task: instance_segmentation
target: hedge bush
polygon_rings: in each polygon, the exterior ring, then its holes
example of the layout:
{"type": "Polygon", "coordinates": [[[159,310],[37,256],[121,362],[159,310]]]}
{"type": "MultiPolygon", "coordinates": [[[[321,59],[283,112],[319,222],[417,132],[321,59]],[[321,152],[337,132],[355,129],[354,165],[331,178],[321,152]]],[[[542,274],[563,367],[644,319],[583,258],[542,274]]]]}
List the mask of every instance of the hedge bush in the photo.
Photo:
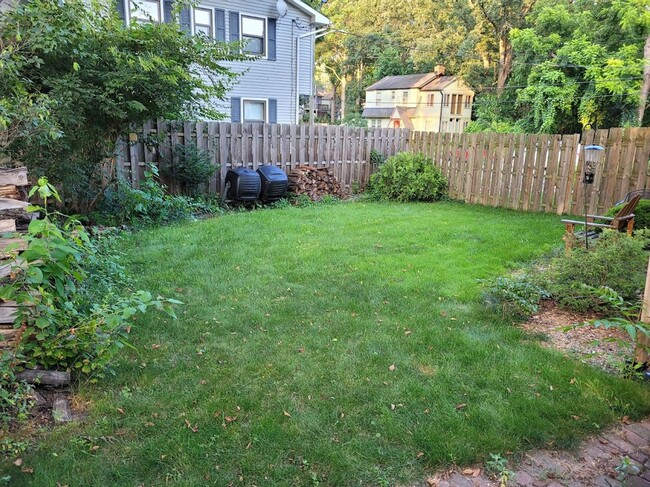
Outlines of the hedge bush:
{"type": "Polygon", "coordinates": [[[403,152],[387,159],[377,172],[371,176],[371,186],[373,194],[380,199],[394,200],[403,202],[410,201],[437,201],[446,197],[448,186],[448,181],[442,175],[439,169],[435,167],[432,160],[421,154],[403,152]]]}
{"type": "MultiPolygon", "coordinates": [[[[650,229],[650,200],[640,200],[634,212],[635,217],[634,230],[643,229],[650,229]]],[[[612,207],[608,210],[605,216],[613,217],[623,208],[624,204],[623,204],[612,207]]]]}

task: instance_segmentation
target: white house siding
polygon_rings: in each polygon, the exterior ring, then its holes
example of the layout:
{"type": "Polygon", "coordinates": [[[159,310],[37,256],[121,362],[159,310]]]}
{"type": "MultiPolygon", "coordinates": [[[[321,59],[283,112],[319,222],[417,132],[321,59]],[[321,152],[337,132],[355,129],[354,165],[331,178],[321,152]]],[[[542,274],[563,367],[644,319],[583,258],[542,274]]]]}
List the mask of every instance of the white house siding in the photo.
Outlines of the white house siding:
{"type": "MultiPolygon", "coordinates": [[[[227,95],[227,100],[220,104],[220,110],[227,116],[225,120],[230,121],[231,106],[230,102],[231,96],[243,99],[277,99],[277,123],[295,123],[296,83],[296,58],[295,53],[297,36],[310,31],[314,27],[309,27],[310,19],[305,13],[290,5],[286,16],[281,19],[277,18],[276,1],[254,1],[230,0],[226,2],[215,0],[204,0],[198,5],[213,8],[221,8],[225,10],[226,30],[226,40],[229,40],[230,26],[230,12],[269,18],[276,18],[276,61],[271,61],[263,58],[244,63],[238,62],[224,62],[223,65],[238,73],[244,73],[238,79],[237,83],[227,95]],[[297,23],[292,20],[299,19],[297,23]]],[[[314,54],[313,35],[300,40],[300,94],[309,94],[313,78],[314,54]]]]}

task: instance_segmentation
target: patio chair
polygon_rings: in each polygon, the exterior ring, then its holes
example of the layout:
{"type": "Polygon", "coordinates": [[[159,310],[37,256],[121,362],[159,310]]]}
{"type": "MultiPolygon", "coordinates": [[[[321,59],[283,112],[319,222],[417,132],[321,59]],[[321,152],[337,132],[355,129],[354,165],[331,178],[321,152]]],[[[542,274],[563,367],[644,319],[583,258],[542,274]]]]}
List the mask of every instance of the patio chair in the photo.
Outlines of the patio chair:
{"type": "Polygon", "coordinates": [[[650,189],[638,189],[640,190],[635,190],[628,192],[624,198],[620,201],[614,204],[614,206],[616,206],[629,202],[634,196],[639,195],[641,196],[641,199],[650,199],[650,189]]]}
{"type": "Polygon", "coordinates": [[[627,203],[614,217],[610,217],[597,215],[587,215],[587,222],[583,221],[563,219],[562,221],[565,225],[566,229],[566,233],[564,237],[565,243],[565,253],[570,253],[575,238],[574,231],[576,225],[582,225],[586,226],[587,238],[593,238],[597,237],[596,231],[590,231],[589,228],[614,229],[618,231],[627,231],[628,235],[632,235],[634,222],[634,211],[638,203],[641,198],[641,194],[635,194],[627,203]],[[594,220],[606,221],[608,223],[599,223],[594,220]]]}

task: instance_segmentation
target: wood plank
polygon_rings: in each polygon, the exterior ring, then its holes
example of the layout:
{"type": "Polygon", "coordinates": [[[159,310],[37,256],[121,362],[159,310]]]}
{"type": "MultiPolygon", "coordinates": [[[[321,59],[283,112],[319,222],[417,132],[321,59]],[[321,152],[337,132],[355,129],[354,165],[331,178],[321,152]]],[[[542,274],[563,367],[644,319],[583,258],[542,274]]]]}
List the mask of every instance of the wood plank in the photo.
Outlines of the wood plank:
{"type": "Polygon", "coordinates": [[[4,259],[9,258],[18,251],[24,251],[27,247],[27,243],[24,239],[20,238],[0,238],[0,258],[4,259]],[[11,251],[6,249],[11,246],[11,251]]]}
{"type": "Polygon", "coordinates": [[[9,169],[4,168],[0,169],[0,185],[4,186],[6,185],[21,186],[25,186],[29,185],[26,167],[21,167],[17,168],[13,168],[9,169]]]}
{"type": "Polygon", "coordinates": [[[0,261],[0,279],[5,279],[3,278],[9,277],[13,274],[20,271],[22,269],[26,268],[28,264],[20,258],[15,259],[0,261]]]}
{"type": "Polygon", "coordinates": [[[1,220],[0,221],[0,233],[9,233],[16,232],[16,223],[14,219],[3,219],[1,220]]]}
{"type": "Polygon", "coordinates": [[[218,141],[218,124],[210,120],[207,124],[208,137],[207,140],[207,149],[211,163],[215,169],[210,179],[209,186],[209,194],[214,195],[218,193],[220,188],[219,172],[218,141]]]}
{"type": "Polygon", "coordinates": [[[220,178],[220,194],[223,194],[226,174],[230,167],[230,158],[229,160],[230,152],[229,150],[230,146],[230,142],[228,138],[230,127],[229,123],[221,122],[218,124],[219,150],[220,178]]]}
{"type": "Polygon", "coordinates": [[[9,301],[0,303],[0,324],[13,324],[16,318],[18,311],[18,304],[14,301],[9,301]]]}
{"type": "Polygon", "coordinates": [[[540,211],[541,207],[542,193],[542,189],[544,181],[548,156],[548,135],[543,134],[539,136],[536,152],[536,165],[535,163],[536,170],[534,183],[531,194],[532,200],[532,210],[536,212],[540,211]]]}
{"type": "Polygon", "coordinates": [[[511,192],[509,198],[509,207],[516,210],[520,209],[522,205],[521,198],[525,169],[525,160],[526,138],[525,134],[520,134],[515,136],[513,152],[513,172],[511,192]]]}
{"type": "Polygon", "coordinates": [[[0,198],[20,199],[20,192],[17,186],[13,185],[0,185],[0,198]]]}
{"type": "Polygon", "coordinates": [[[65,386],[70,384],[71,377],[70,376],[70,372],[64,371],[39,370],[33,369],[27,369],[16,374],[16,378],[20,381],[24,381],[31,384],[37,384],[55,386],[65,386]]]}
{"type": "Polygon", "coordinates": [[[495,172],[495,179],[493,182],[493,189],[492,196],[489,203],[493,206],[499,206],[501,203],[501,193],[504,187],[504,180],[505,176],[504,171],[505,158],[504,154],[505,144],[505,134],[501,133],[497,135],[497,142],[495,150],[495,160],[494,164],[495,172]]]}
{"type": "Polygon", "coordinates": [[[546,175],[543,188],[542,210],[546,212],[552,212],[554,208],[557,183],[558,165],[558,160],[560,152],[561,140],[561,135],[552,135],[549,142],[550,144],[546,175]]]}
{"type": "Polygon", "coordinates": [[[532,182],[533,184],[533,177],[535,169],[535,156],[537,141],[537,136],[533,134],[528,134],[527,136],[525,157],[524,176],[521,197],[521,209],[524,211],[528,211],[530,205],[532,182]]]}

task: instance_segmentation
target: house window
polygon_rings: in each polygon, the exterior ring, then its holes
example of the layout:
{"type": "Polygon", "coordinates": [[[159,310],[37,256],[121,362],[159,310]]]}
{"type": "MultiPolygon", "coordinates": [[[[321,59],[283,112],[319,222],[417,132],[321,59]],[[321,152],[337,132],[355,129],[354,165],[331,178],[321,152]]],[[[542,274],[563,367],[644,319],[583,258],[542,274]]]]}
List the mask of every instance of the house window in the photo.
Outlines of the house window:
{"type": "Polygon", "coordinates": [[[129,19],[131,23],[160,23],[162,20],[162,0],[130,0],[127,4],[129,8],[129,19]]]}
{"type": "Polygon", "coordinates": [[[209,37],[213,37],[213,13],[212,9],[202,8],[193,8],[194,22],[194,34],[201,34],[205,35],[209,37]]]}
{"type": "Polygon", "coordinates": [[[444,106],[449,106],[449,96],[448,94],[444,94],[443,97],[443,102],[444,106]]]}
{"type": "Polygon", "coordinates": [[[471,102],[472,97],[470,96],[466,96],[465,99],[465,108],[470,108],[471,102]]]}
{"type": "Polygon", "coordinates": [[[409,97],[409,92],[407,91],[403,91],[402,96],[402,103],[404,103],[404,104],[408,103],[409,97]]]}
{"type": "Polygon", "coordinates": [[[242,100],[242,122],[266,122],[267,104],[266,100],[242,100]]]}
{"type": "Polygon", "coordinates": [[[394,102],[395,102],[396,98],[396,93],[395,91],[391,91],[391,101],[394,102]]]}
{"type": "Polygon", "coordinates": [[[379,105],[381,101],[381,92],[377,91],[375,94],[376,100],[377,105],[379,105]]]}
{"type": "Polygon", "coordinates": [[[431,107],[434,106],[435,95],[432,93],[431,93],[427,95],[427,106],[431,107]]]}
{"type": "Polygon", "coordinates": [[[462,105],[463,95],[457,95],[457,99],[456,114],[461,114],[462,112],[462,105]]]}
{"type": "Polygon", "coordinates": [[[456,104],[457,96],[458,95],[455,94],[451,95],[451,112],[449,112],[453,115],[457,113],[456,110],[456,104]]]}
{"type": "Polygon", "coordinates": [[[243,49],[246,53],[263,56],[265,54],[266,38],[266,23],[265,19],[261,18],[247,16],[241,15],[241,31],[242,41],[246,41],[246,45],[243,49]]]}

